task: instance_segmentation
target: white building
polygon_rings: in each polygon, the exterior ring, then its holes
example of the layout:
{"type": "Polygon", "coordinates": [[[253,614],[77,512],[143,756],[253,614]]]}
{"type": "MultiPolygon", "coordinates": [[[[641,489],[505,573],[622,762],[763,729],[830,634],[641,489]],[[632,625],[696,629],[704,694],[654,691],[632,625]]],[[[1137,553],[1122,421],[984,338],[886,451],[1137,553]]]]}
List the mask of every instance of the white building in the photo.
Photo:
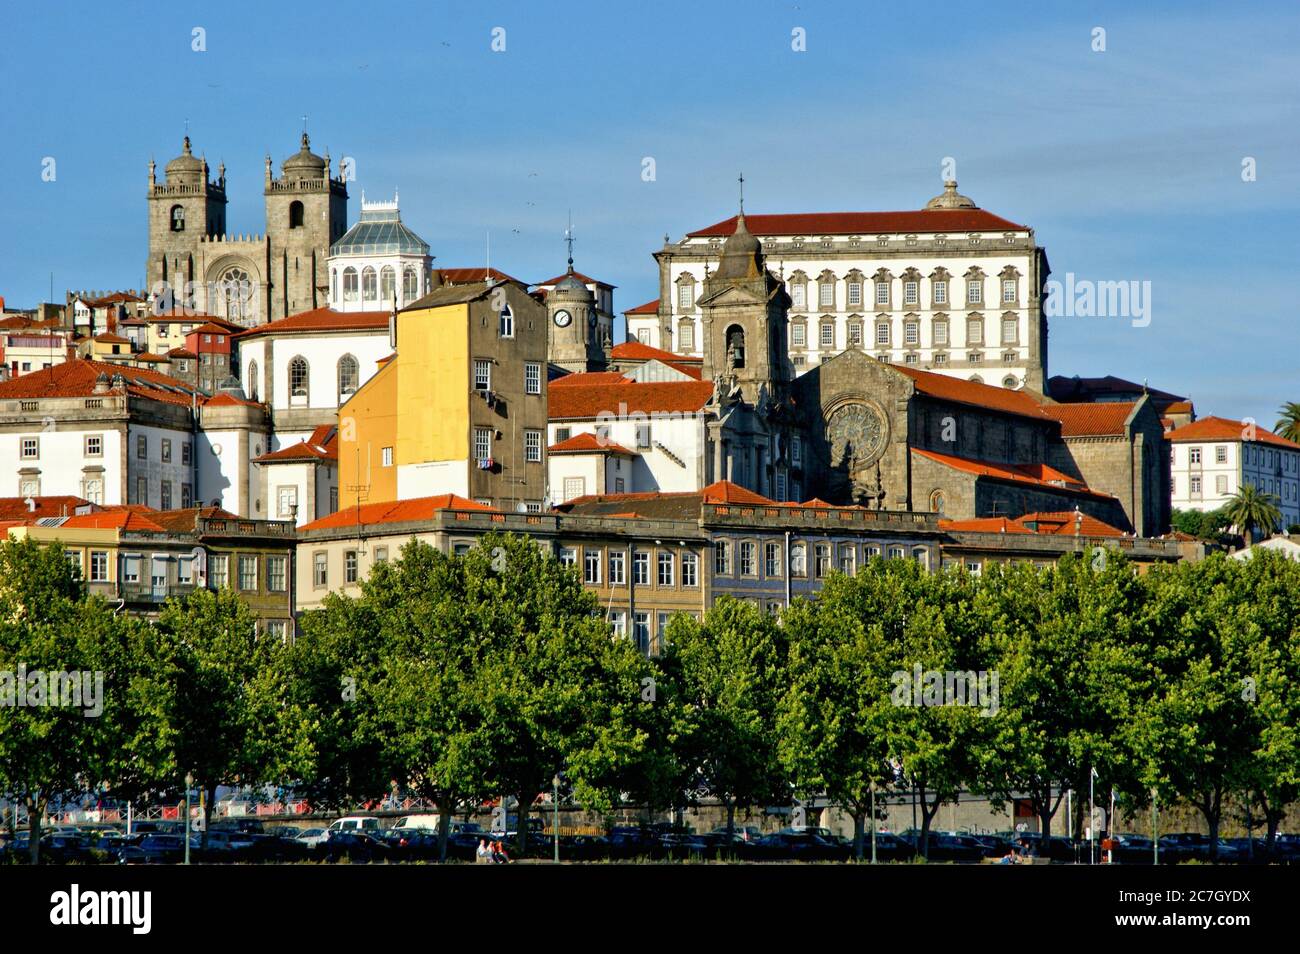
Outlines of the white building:
{"type": "Polygon", "coordinates": [[[405,307],[429,292],[431,261],[428,244],[401,222],[397,197],[391,202],[366,202],[363,193],[360,220],[331,246],[328,267],[330,282],[329,302],[332,310],[344,312],[371,311],[405,307]]]}
{"type": "Polygon", "coordinates": [[[707,407],[714,395],[714,385],[662,361],[641,359],[631,370],[571,374],[551,381],[548,388],[548,464],[549,498],[554,505],[588,494],[694,491],[705,484],[707,407]]]}
{"type": "MultiPolygon", "coordinates": [[[[1036,244],[1032,229],[980,209],[950,181],[943,192],[919,211],[745,215],[749,231],[761,239],[768,266],[778,273],[791,297],[788,350],[795,375],[846,349],[861,349],[879,359],[1008,388],[1026,386],[1041,392],[1046,381],[1046,322],[1042,312],[1043,289],[1049,270],[1045,251],[1036,244]]],[[[706,274],[717,266],[724,241],[736,230],[734,217],[693,232],[654,253],[660,269],[660,299],[626,312],[628,337],[675,354],[701,356],[705,341],[698,304],[706,274]]]]}
{"type": "Polygon", "coordinates": [[[253,463],[260,472],[259,481],[260,494],[268,503],[270,519],[282,520],[296,519],[299,526],[338,511],[338,465],[337,428],[332,425],[321,425],[305,440],[256,457],[253,463]]]}
{"type": "Polygon", "coordinates": [[[1184,510],[1213,511],[1225,505],[1245,484],[1275,496],[1282,515],[1282,528],[1300,522],[1300,446],[1252,423],[1210,416],[1167,432],[1166,437],[1171,443],[1171,507],[1184,510]]]}

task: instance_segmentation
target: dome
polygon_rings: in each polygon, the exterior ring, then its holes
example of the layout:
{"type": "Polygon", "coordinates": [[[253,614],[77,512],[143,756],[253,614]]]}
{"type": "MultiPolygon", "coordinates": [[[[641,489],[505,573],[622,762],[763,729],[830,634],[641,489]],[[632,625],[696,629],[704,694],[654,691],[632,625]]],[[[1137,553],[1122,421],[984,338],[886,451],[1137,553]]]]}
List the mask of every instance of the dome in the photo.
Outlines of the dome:
{"type": "Polygon", "coordinates": [[[424,256],[429,255],[429,247],[427,243],[402,223],[396,202],[367,204],[363,198],[360,220],[330,247],[330,256],[351,255],[408,254],[424,256]]]}
{"type": "Polygon", "coordinates": [[[979,207],[971,199],[957,192],[957,184],[955,180],[946,180],[944,184],[944,192],[932,199],[926,204],[925,209],[930,210],[965,209],[975,209],[979,207]]]}
{"type": "Polygon", "coordinates": [[[325,160],[310,151],[308,134],[304,132],[301,139],[301,147],[299,152],[285,160],[282,164],[282,172],[286,177],[300,179],[317,179],[324,178],[326,165],[325,160]]]}
{"type": "Polygon", "coordinates": [[[558,295],[590,299],[594,298],[588,286],[573,273],[572,264],[570,260],[568,273],[554,286],[551,296],[558,295]]]}
{"type": "Polygon", "coordinates": [[[201,181],[205,174],[206,164],[203,160],[192,155],[190,138],[186,136],[183,142],[183,153],[169,162],[164,169],[168,180],[192,178],[196,178],[201,181]]]}
{"type": "Polygon", "coordinates": [[[748,230],[743,211],[737,217],[735,231],[723,244],[718,268],[713,272],[713,277],[726,280],[740,280],[758,278],[763,272],[760,241],[748,230]]]}

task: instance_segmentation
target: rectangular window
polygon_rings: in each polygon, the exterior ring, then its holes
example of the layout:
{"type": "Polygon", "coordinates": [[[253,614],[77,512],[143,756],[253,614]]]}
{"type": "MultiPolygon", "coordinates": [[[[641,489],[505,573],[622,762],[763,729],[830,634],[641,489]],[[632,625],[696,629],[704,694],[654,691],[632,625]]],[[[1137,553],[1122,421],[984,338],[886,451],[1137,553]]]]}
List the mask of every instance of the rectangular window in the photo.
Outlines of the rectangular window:
{"type": "Polygon", "coordinates": [[[978,344],[983,342],[983,319],[973,318],[968,320],[967,331],[967,342],[970,344],[978,344]]]}
{"type": "Polygon", "coordinates": [[[767,542],[764,547],[764,568],[765,576],[772,578],[777,578],[782,576],[781,567],[781,548],[779,544],[772,542],[767,542]]]}
{"type": "Polygon", "coordinates": [[[388,563],[388,547],[376,547],[374,553],[374,564],[388,563]]]}
{"type": "Polygon", "coordinates": [[[740,575],[745,576],[755,576],[757,573],[756,558],[756,546],[754,542],[745,541],[740,544],[740,575]]]}
{"type": "Polygon", "coordinates": [[[565,477],[563,487],[564,501],[566,502],[585,495],[585,479],[581,477],[565,477]]]}
{"type": "Polygon", "coordinates": [[[599,549],[584,549],[584,584],[595,585],[601,583],[601,571],[602,555],[599,549]]]}
{"type": "Polygon", "coordinates": [[[1215,457],[1216,463],[1227,463],[1227,447],[1220,445],[1215,447],[1215,457]]]}
{"type": "Polygon", "coordinates": [[[967,300],[968,304],[978,304],[982,302],[982,282],[977,279],[971,279],[967,281],[967,300]]]}
{"type": "Polygon", "coordinates": [[[577,553],[576,548],[568,547],[562,547],[559,552],[559,562],[564,566],[575,566],[577,561],[577,553]]]}
{"type": "Polygon", "coordinates": [[[491,362],[483,359],[475,359],[473,363],[474,375],[474,386],[476,390],[486,391],[491,389],[491,362]]]}
{"type": "Polygon", "coordinates": [[[636,444],[638,449],[647,449],[651,447],[652,436],[650,424],[638,424],[636,430],[636,444]]]}
{"type": "Polygon", "coordinates": [[[1216,492],[1221,495],[1228,493],[1227,480],[1227,475],[1218,475],[1216,478],[1216,492]]]}
{"type": "Polygon", "coordinates": [[[171,462],[172,458],[172,448],[170,439],[162,439],[161,444],[161,461],[165,463],[171,462]]]}
{"type": "Polygon", "coordinates": [[[889,301],[889,283],[884,281],[875,283],[875,300],[877,305],[888,305],[889,301]]]}
{"type": "Polygon", "coordinates": [[[831,564],[831,548],[829,544],[817,544],[815,550],[815,574],[817,578],[823,578],[830,572],[831,564]]]}
{"type": "Polygon", "coordinates": [[[1191,464],[1201,464],[1202,460],[1202,449],[1199,447],[1192,447],[1189,451],[1189,459],[1191,464]]]}
{"type": "Polygon", "coordinates": [[[634,613],[634,640],[639,650],[648,653],[650,644],[650,635],[649,612],[639,611],[634,613]]]}
{"type": "Polygon", "coordinates": [[[85,437],[84,450],[84,456],[91,457],[103,457],[103,439],[102,435],[89,435],[85,437]]]}
{"type": "Polygon", "coordinates": [[[281,519],[288,519],[293,516],[297,503],[297,486],[279,486],[277,490],[277,517],[281,519]]]}
{"type": "Polygon", "coordinates": [[[181,443],[182,457],[182,464],[187,465],[191,464],[192,458],[192,450],[190,442],[186,441],[181,443]]]}
{"type": "Polygon", "coordinates": [[[633,553],[633,581],[634,585],[643,586],[649,584],[649,552],[638,551],[633,553]]]}
{"type": "Polygon", "coordinates": [[[803,310],[806,306],[806,286],[801,283],[792,286],[791,290],[792,304],[792,308],[796,310],[803,310]]]}
{"type": "Polygon", "coordinates": [[[615,610],[610,612],[609,619],[614,637],[619,638],[626,636],[626,612],[621,610],[615,610]]]}
{"type": "Polygon", "coordinates": [[[933,355],[933,361],[935,365],[946,365],[948,360],[948,355],[941,353],[933,355]]]}
{"type": "Polygon", "coordinates": [[[791,461],[794,466],[802,466],[802,438],[796,435],[791,438],[791,461]]]}
{"type": "Polygon", "coordinates": [[[108,552],[104,551],[92,551],[90,557],[90,580],[93,582],[108,582],[108,552]]]}
{"type": "Polygon", "coordinates": [[[314,554],[313,563],[313,585],[317,588],[323,588],[327,586],[328,582],[328,553],[323,550],[314,554]]]}
{"type": "Polygon", "coordinates": [[[172,507],[172,481],[161,481],[160,509],[169,511],[172,507]]]}
{"type": "Polygon", "coordinates": [[[147,505],[148,501],[147,494],[147,477],[139,476],[136,482],[136,503],[140,504],[147,505]]]}
{"type": "Polygon", "coordinates": [[[850,322],[848,326],[848,341],[850,345],[859,347],[863,344],[862,325],[860,322],[850,322]]]}
{"type": "Polygon", "coordinates": [[[678,304],[679,310],[690,310],[693,306],[693,282],[683,282],[678,285],[678,304]]]}
{"type": "Polygon", "coordinates": [[[690,552],[682,554],[681,565],[682,586],[690,588],[697,587],[699,583],[698,565],[699,561],[698,553],[690,552]]]}
{"type": "Polygon", "coordinates": [[[948,342],[948,325],[946,321],[935,321],[932,328],[933,334],[933,342],[936,346],[941,345],[946,345],[948,342]]]}
{"type": "Polygon", "coordinates": [[[525,430],[525,458],[526,462],[531,462],[540,463],[542,459],[542,431],[538,430],[525,430]]]}
{"type": "Polygon", "coordinates": [[[835,302],[835,287],[833,282],[822,282],[819,286],[819,306],[824,309],[833,309],[835,302]]]}
{"type": "Polygon", "coordinates": [[[567,427],[561,427],[556,429],[555,434],[555,443],[562,443],[570,439],[571,435],[571,428],[567,427]]]}
{"type": "Polygon", "coordinates": [[[513,315],[508,305],[503,308],[499,315],[499,336],[502,338],[514,338],[514,326],[513,315]]]}
{"type": "Polygon", "coordinates": [[[890,338],[890,327],[888,323],[882,322],[877,324],[876,329],[876,341],[877,345],[888,345],[890,338]]]}
{"type": "Polygon", "coordinates": [[[915,281],[906,281],[904,284],[904,305],[914,305],[918,303],[919,295],[919,282],[915,281]]]}
{"type": "Polygon", "coordinates": [[[608,557],[609,567],[608,574],[610,586],[621,586],[626,584],[625,551],[611,549],[608,557]]]}
{"type": "Polygon", "coordinates": [[[859,282],[848,282],[847,299],[849,307],[857,307],[861,305],[862,299],[862,284],[859,282]]]}
{"type": "Polygon", "coordinates": [[[541,393],[541,367],[540,363],[534,362],[529,362],[525,364],[525,388],[526,394],[533,395],[537,395],[541,393]]]}
{"type": "Polygon", "coordinates": [[[919,324],[916,322],[906,322],[904,326],[904,340],[907,345],[915,345],[919,343],[919,324]]]}
{"type": "Polygon", "coordinates": [[[34,437],[25,437],[21,439],[21,459],[31,460],[39,458],[39,439],[34,437]]]}
{"type": "Polygon", "coordinates": [[[218,590],[228,587],[228,555],[210,555],[207,562],[208,566],[208,583],[211,589],[218,590]]]}
{"type": "Polygon", "coordinates": [[[659,587],[674,587],[675,571],[675,558],[671,552],[660,552],[657,557],[657,578],[659,587]]]}
{"type": "Polygon", "coordinates": [[[121,580],[125,583],[139,583],[140,579],[142,560],[141,556],[137,554],[129,554],[122,557],[121,580]]]}
{"type": "Polygon", "coordinates": [[[719,541],[714,545],[715,561],[715,576],[725,576],[731,574],[731,552],[730,543],[726,541],[719,541]]]}
{"type": "Polygon", "coordinates": [[[1191,496],[1198,496],[1201,494],[1202,486],[1202,478],[1199,476],[1192,476],[1190,479],[1191,496]]]}
{"type": "Polygon", "coordinates": [[[947,280],[935,280],[932,284],[933,296],[933,300],[935,304],[947,304],[947,280]]]}
{"type": "Polygon", "coordinates": [[[1016,343],[1017,337],[1018,323],[1016,319],[1004,319],[1002,323],[1002,342],[1006,344],[1016,343]]]}
{"type": "Polygon", "coordinates": [[[258,558],[254,556],[246,556],[242,555],[238,557],[239,589],[246,591],[252,591],[257,589],[258,581],[258,558]]]}
{"type": "Polygon", "coordinates": [[[1013,279],[1004,279],[1002,282],[1002,301],[1005,303],[1014,303],[1017,298],[1017,282],[1013,279]]]}
{"type": "Polygon", "coordinates": [[[853,575],[855,570],[856,556],[855,547],[851,544],[840,544],[838,550],[838,568],[840,572],[846,575],[853,575]]]}
{"type": "Polygon", "coordinates": [[[801,543],[796,543],[791,545],[790,562],[791,564],[790,569],[791,575],[797,577],[805,577],[807,572],[806,559],[806,545],[801,543]]]}
{"type": "Polygon", "coordinates": [[[181,483],[181,508],[189,508],[193,506],[193,499],[192,488],[189,483],[181,483]]]}
{"type": "Polygon", "coordinates": [[[695,347],[694,338],[694,326],[688,323],[684,323],[679,326],[679,351],[683,353],[688,353],[693,351],[695,347]]]}
{"type": "Polygon", "coordinates": [[[802,348],[806,346],[806,326],[801,323],[796,323],[791,325],[792,346],[796,348],[802,348]]]}
{"type": "Polygon", "coordinates": [[[474,435],[474,454],[477,461],[482,462],[489,460],[492,455],[492,430],[487,428],[475,428],[474,435]]]}
{"type": "Polygon", "coordinates": [[[279,593],[285,592],[287,587],[286,569],[287,565],[287,558],[280,556],[268,556],[266,564],[267,580],[267,591],[279,593]]]}
{"type": "Polygon", "coordinates": [[[834,325],[829,323],[825,323],[820,326],[820,343],[821,347],[826,348],[834,347],[834,325]]]}

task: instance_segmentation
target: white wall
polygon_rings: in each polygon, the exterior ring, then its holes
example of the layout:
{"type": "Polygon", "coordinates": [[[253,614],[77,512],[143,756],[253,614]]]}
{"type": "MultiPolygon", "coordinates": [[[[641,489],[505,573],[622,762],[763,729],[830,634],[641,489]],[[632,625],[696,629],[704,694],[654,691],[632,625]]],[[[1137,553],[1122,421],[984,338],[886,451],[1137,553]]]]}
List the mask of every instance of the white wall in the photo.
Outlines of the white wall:
{"type": "Polygon", "coordinates": [[[453,460],[397,465],[397,499],[405,500],[451,493],[464,497],[469,497],[469,472],[470,462],[466,460],[453,460]]]}
{"type": "MultiPolygon", "coordinates": [[[[318,336],[277,336],[274,346],[274,390],[273,406],[277,411],[292,408],[337,409],[340,403],[338,388],[338,362],[344,355],[351,354],[358,361],[358,386],[362,385],[378,371],[378,361],[392,353],[387,328],[374,332],[339,334],[322,334],[318,336]],[[308,395],[305,403],[293,403],[289,389],[289,363],[296,355],[305,358],[309,365],[308,395]]],[[[263,377],[263,385],[268,372],[263,356],[250,347],[240,352],[241,369],[247,375],[249,361],[256,359],[263,377]]],[[[267,399],[264,385],[259,391],[262,400],[267,399]]]]}
{"type": "MultiPolygon", "coordinates": [[[[56,421],[46,430],[40,427],[22,432],[0,434],[0,496],[20,496],[20,470],[26,468],[39,470],[40,492],[42,496],[83,495],[83,467],[90,466],[103,466],[103,504],[125,504],[122,469],[121,436],[120,431],[66,426],[56,421]],[[84,438],[88,435],[102,436],[103,452],[100,457],[87,457],[84,453],[84,438]],[[24,437],[38,439],[39,458],[35,460],[21,460],[21,441],[24,437]]],[[[179,444],[173,446],[179,456],[179,444]]]]}
{"type": "MultiPolygon", "coordinates": [[[[687,492],[701,489],[707,444],[703,415],[686,414],[641,416],[629,414],[615,419],[576,421],[552,421],[548,426],[548,446],[559,442],[558,431],[568,427],[571,437],[583,433],[596,433],[598,426],[609,426],[609,441],[639,453],[630,460],[619,455],[611,455],[619,464],[619,470],[611,464],[609,487],[613,493],[614,477],[627,477],[627,492],[687,492]],[[650,424],[650,448],[637,448],[638,424],[650,424]]],[[[553,475],[551,485],[556,500],[562,492],[562,484],[557,484],[553,475]]],[[[561,461],[570,455],[556,455],[561,461]]],[[[550,474],[557,474],[552,466],[550,474]]]]}

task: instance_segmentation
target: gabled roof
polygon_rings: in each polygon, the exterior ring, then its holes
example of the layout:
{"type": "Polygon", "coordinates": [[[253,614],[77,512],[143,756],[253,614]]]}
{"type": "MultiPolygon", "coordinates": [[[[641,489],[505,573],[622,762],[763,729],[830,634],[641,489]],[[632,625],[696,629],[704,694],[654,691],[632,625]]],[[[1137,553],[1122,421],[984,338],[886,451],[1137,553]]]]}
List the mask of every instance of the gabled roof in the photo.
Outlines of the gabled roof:
{"type": "Polygon", "coordinates": [[[78,507],[89,506],[89,501],[76,496],[66,495],[38,496],[29,498],[17,497],[0,497],[0,519],[21,521],[30,518],[71,516],[78,507]],[[35,509],[29,509],[27,502],[30,498],[35,509]]]}
{"type": "Polygon", "coordinates": [[[337,428],[333,425],[320,425],[305,439],[294,444],[275,451],[266,453],[254,459],[255,463],[265,463],[337,460],[338,453],[337,436],[337,428]]]}
{"type": "Polygon", "coordinates": [[[1065,438],[1074,437],[1123,435],[1131,418],[1137,407],[1137,402],[1099,402],[1095,403],[1061,404],[1046,404],[1041,407],[1045,414],[1061,422],[1061,436],[1065,438]]]}
{"type": "Polygon", "coordinates": [[[56,365],[27,373],[17,378],[0,382],[0,398],[27,399],[70,397],[94,397],[96,384],[100,374],[106,375],[110,382],[120,375],[128,394],[176,404],[189,405],[197,394],[197,403],[203,404],[210,399],[178,379],[153,370],[85,359],[70,359],[56,365]]]}
{"type": "Polygon", "coordinates": [[[1096,518],[1077,511],[1067,511],[1030,513],[1016,518],[992,517],[961,520],[940,520],[940,528],[949,531],[1051,535],[1060,536],[1121,537],[1128,536],[1125,532],[1096,518]]]}
{"type": "Polygon", "coordinates": [[[364,504],[359,507],[353,506],[318,519],[299,528],[300,532],[305,531],[354,527],[359,524],[368,525],[403,523],[430,519],[440,510],[465,510],[487,512],[500,512],[493,508],[453,494],[444,494],[436,496],[391,502],[364,504]]]}
{"type": "Polygon", "coordinates": [[[937,399],[981,407],[1041,420],[1049,419],[1042,406],[1028,392],[1003,388],[891,363],[890,367],[909,377],[914,381],[917,392],[937,399]]]}
{"type": "Polygon", "coordinates": [[[156,512],[147,507],[130,506],[124,507],[105,508],[92,513],[70,517],[60,525],[70,529],[116,529],[120,531],[167,532],[166,528],[154,519],[156,512]]]}
{"type": "Polygon", "coordinates": [[[113,344],[131,344],[130,339],[111,333],[106,332],[95,336],[89,340],[100,343],[113,344]]]}
{"type": "Polygon", "coordinates": [[[240,331],[232,336],[241,340],[282,333],[313,333],[387,331],[391,312],[387,311],[339,312],[326,307],[322,307],[282,318],[250,329],[240,331]]]}
{"type": "Polygon", "coordinates": [[[147,315],[145,319],[148,323],[192,323],[196,324],[212,323],[224,328],[229,333],[235,333],[245,330],[243,326],[217,316],[192,311],[174,309],[170,311],[147,315]]]}
{"type": "Polygon", "coordinates": [[[166,511],[154,511],[146,515],[148,520],[160,526],[166,531],[176,533],[186,533],[196,531],[198,519],[216,519],[239,520],[239,516],[219,507],[209,506],[173,509],[166,511]]]}
{"type": "Polygon", "coordinates": [[[680,355],[650,346],[635,340],[628,340],[614,345],[611,350],[611,356],[618,360],[658,360],[668,364],[689,364],[702,365],[702,358],[686,355],[680,355]]]}
{"type": "MultiPolygon", "coordinates": [[[[610,284],[590,277],[578,271],[574,271],[573,274],[576,279],[586,285],[596,285],[603,288],[612,289],[616,287],[610,284]]],[[[534,287],[553,287],[567,276],[567,272],[553,278],[540,282],[534,283],[534,287]]]]}
{"type": "Polygon", "coordinates": [[[912,447],[911,453],[928,459],[958,471],[978,476],[1058,490],[1067,490],[1113,500],[1111,495],[1098,493],[1089,489],[1084,483],[1048,465],[1040,463],[1018,465],[972,459],[912,447]]]}
{"type": "Polygon", "coordinates": [[[1153,398],[1158,405],[1187,401],[1185,397],[1167,392],[1112,375],[1089,377],[1056,375],[1048,379],[1047,392],[1054,400],[1070,403],[1127,399],[1135,399],[1145,392],[1153,398]]]}
{"type": "Polygon", "coordinates": [[[658,313],[659,301],[657,298],[625,311],[624,315],[640,315],[647,314],[652,315],[658,313]]]}
{"type": "Polygon", "coordinates": [[[255,407],[264,407],[263,403],[222,391],[202,402],[206,407],[240,406],[255,407]]]}
{"type": "Polygon", "coordinates": [[[457,268],[439,268],[434,270],[441,278],[444,284],[453,285],[480,283],[488,279],[508,281],[527,287],[526,283],[495,268],[479,267],[457,268]]]}
{"type": "MultiPolygon", "coordinates": [[[[932,209],[928,210],[885,212],[838,212],[771,214],[745,214],[748,231],[755,236],[793,236],[854,235],[883,233],[949,233],[995,231],[1026,231],[1029,227],[1000,217],[981,209],[932,209]]],[[[736,233],[736,215],[707,227],[688,233],[688,237],[728,237],[736,233]]]]}
{"type": "Polygon", "coordinates": [[[1250,423],[1214,416],[1208,416],[1165,433],[1166,439],[1172,442],[1184,442],[1213,440],[1232,442],[1243,441],[1261,443],[1289,450],[1300,450],[1300,444],[1295,443],[1261,427],[1250,423]]]}
{"type": "Polygon", "coordinates": [[[696,413],[710,401],[714,391],[713,383],[698,381],[657,382],[638,383],[616,375],[612,381],[610,372],[597,372],[594,381],[592,374],[573,374],[551,381],[548,387],[548,413],[551,420],[576,419],[590,419],[602,414],[621,415],[632,413],[696,413]]]}
{"type": "Polygon", "coordinates": [[[631,518],[698,519],[703,504],[734,504],[744,506],[773,506],[776,502],[728,481],[718,481],[697,491],[683,492],[651,492],[581,496],[558,506],[557,510],[593,516],[631,518]]]}
{"type": "MultiPolygon", "coordinates": [[[[187,337],[194,334],[205,333],[231,336],[231,330],[214,322],[206,322],[201,325],[195,327],[185,333],[187,337]]],[[[245,329],[237,329],[241,332],[245,329]]]]}
{"type": "Polygon", "coordinates": [[[575,435],[564,441],[558,442],[548,448],[548,453],[555,454],[602,453],[618,454],[628,456],[638,456],[637,453],[617,443],[610,441],[603,441],[596,435],[589,432],[583,432],[575,435]]]}

